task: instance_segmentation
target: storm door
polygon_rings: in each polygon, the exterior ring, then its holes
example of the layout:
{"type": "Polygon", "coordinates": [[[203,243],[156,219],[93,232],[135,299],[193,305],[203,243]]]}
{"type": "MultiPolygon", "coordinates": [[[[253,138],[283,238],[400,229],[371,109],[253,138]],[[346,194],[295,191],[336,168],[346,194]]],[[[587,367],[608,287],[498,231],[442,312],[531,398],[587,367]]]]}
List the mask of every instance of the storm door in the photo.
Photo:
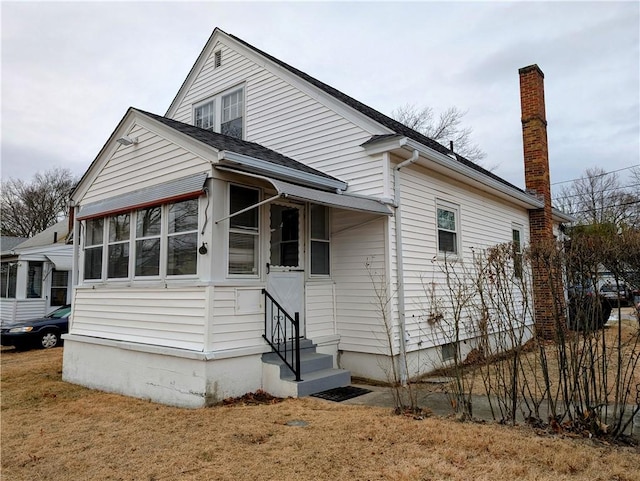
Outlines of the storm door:
{"type": "Polygon", "coordinates": [[[279,203],[270,204],[270,244],[269,261],[267,265],[267,290],[292,318],[298,311],[301,323],[300,332],[304,338],[304,239],[304,209],[302,205],[279,203]]]}

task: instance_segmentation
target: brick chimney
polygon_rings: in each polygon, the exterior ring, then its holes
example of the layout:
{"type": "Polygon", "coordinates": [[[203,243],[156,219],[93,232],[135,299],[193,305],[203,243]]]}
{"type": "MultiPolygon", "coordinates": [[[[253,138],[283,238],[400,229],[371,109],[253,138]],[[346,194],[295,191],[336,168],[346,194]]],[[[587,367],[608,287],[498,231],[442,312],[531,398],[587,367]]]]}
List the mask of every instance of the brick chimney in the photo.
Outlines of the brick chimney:
{"type": "Polygon", "coordinates": [[[558,325],[565,325],[564,310],[564,296],[561,276],[558,271],[559,267],[554,265],[545,255],[538,255],[550,250],[554,242],[547,135],[547,127],[544,96],[544,74],[537,65],[532,65],[519,69],[522,121],[523,143],[526,189],[544,202],[544,208],[529,210],[531,248],[533,253],[532,260],[533,293],[534,297],[534,312],[537,334],[545,338],[554,338],[558,331],[558,325]]]}

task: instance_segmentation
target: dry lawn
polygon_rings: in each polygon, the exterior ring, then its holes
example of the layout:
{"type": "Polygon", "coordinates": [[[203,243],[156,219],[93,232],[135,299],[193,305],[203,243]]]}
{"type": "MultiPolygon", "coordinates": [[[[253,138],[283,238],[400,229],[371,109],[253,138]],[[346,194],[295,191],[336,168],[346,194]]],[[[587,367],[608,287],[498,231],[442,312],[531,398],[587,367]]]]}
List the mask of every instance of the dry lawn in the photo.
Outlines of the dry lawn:
{"type": "Polygon", "coordinates": [[[342,405],[314,399],[290,399],[281,403],[255,406],[227,406],[195,410],[184,410],[82,388],[61,381],[61,348],[50,351],[2,352],[2,391],[1,446],[2,480],[273,480],[526,480],[640,480],[640,451],[636,448],[613,447],[587,441],[541,436],[526,428],[511,428],[497,425],[465,424],[433,417],[420,421],[391,414],[389,409],[342,405]],[[293,420],[307,421],[307,427],[286,425],[293,420]]]}
{"type": "MultiPolygon", "coordinates": [[[[618,361],[615,347],[618,343],[618,338],[620,334],[623,357],[622,362],[622,374],[627,380],[626,384],[633,389],[640,384],[640,364],[633,371],[628,360],[637,358],[640,348],[638,341],[638,321],[627,319],[619,323],[615,323],[596,333],[599,345],[603,345],[601,337],[604,332],[608,355],[607,360],[607,381],[611,390],[615,384],[618,361]]],[[[544,376],[541,368],[540,353],[536,347],[523,355],[523,368],[529,381],[529,385],[532,389],[536,383],[541,389],[544,385],[544,376]]],[[[558,352],[551,341],[546,346],[549,379],[554,393],[558,386],[560,370],[558,360],[558,352]]],[[[483,366],[480,370],[469,368],[466,380],[467,385],[471,386],[472,394],[486,395],[486,387],[481,377],[481,371],[487,372],[483,366]]],[[[575,348],[579,352],[583,338],[577,334],[575,348]]],[[[491,372],[495,376],[496,369],[500,369],[500,363],[495,363],[491,372]]],[[[502,368],[503,372],[508,372],[511,366],[503,364],[502,368]]],[[[489,382],[494,383],[500,383],[494,376],[489,382]]],[[[635,396],[629,396],[630,403],[635,400],[635,396]]],[[[599,357],[598,368],[603,359],[599,357]]]]}

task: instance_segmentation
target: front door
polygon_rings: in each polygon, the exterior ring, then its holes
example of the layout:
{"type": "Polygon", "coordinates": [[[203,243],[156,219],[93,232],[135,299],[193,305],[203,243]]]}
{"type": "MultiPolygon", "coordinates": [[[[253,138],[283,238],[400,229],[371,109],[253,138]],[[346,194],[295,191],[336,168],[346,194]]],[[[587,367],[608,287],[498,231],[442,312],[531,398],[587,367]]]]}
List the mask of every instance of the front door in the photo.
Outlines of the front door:
{"type": "Polygon", "coordinates": [[[305,333],[304,324],[304,238],[303,234],[304,218],[304,208],[300,205],[279,202],[270,204],[270,254],[267,266],[267,290],[293,319],[295,312],[298,312],[300,321],[300,334],[303,338],[305,333]]]}

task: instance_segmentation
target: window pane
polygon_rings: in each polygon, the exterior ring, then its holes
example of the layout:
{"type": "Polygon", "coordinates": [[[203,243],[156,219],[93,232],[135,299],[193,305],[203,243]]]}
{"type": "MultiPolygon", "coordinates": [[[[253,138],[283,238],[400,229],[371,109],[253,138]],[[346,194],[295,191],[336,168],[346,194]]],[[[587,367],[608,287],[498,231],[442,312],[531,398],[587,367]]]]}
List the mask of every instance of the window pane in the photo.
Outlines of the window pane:
{"type": "Polygon", "coordinates": [[[42,286],[43,262],[29,262],[28,265],[27,290],[27,298],[42,298],[42,286]]]}
{"type": "Polygon", "coordinates": [[[231,136],[237,138],[242,138],[243,101],[243,93],[242,89],[222,97],[222,107],[221,130],[222,134],[231,136]]]}
{"type": "Polygon", "coordinates": [[[243,135],[242,130],[242,125],[243,121],[241,117],[235,119],[221,124],[221,133],[224,135],[230,136],[238,139],[242,139],[243,135]]]}
{"type": "Polygon", "coordinates": [[[124,278],[128,277],[129,249],[129,243],[122,243],[118,244],[110,245],[108,249],[108,278],[124,278]]]}
{"type": "Polygon", "coordinates": [[[130,235],[130,214],[122,214],[110,217],[109,220],[109,242],[114,242],[128,240],[130,235]]]}
{"type": "Polygon", "coordinates": [[[98,219],[91,219],[86,221],[86,235],[85,244],[86,246],[101,245],[103,242],[103,225],[104,219],[100,218],[98,219]]]}
{"type": "Polygon", "coordinates": [[[196,274],[197,270],[197,233],[185,234],[168,237],[168,248],[167,271],[167,275],[185,275],[196,274]]]}
{"type": "Polygon", "coordinates": [[[53,306],[60,306],[66,304],[67,302],[68,271],[61,271],[53,270],[52,273],[51,300],[50,304],[53,306]]]}
{"type": "Polygon", "coordinates": [[[85,249],[84,258],[84,279],[100,279],[102,275],[102,247],[89,248],[85,249]]]}
{"type": "Polygon", "coordinates": [[[439,251],[453,253],[457,253],[456,237],[456,233],[439,230],[438,233],[438,241],[439,251]]]}
{"type": "Polygon", "coordinates": [[[16,294],[17,266],[17,262],[3,262],[1,265],[1,272],[0,270],[1,278],[0,284],[1,286],[1,293],[0,297],[5,298],[15,298],[16,294]]]}
{"type": "Polygon", "coordinates": [[[278,266],[282,266],[295,267],[299,265],[299,209],[273,204],[270,211],[270,217],[271,237],[270,241],[271,249],[271,264],[278,266]]]}
{"type": "Polygon", "coordinates": [[[257,258],[257,250],[258,235],[237,233],[229,232],[229,274],[256,274],[257,258]]]}
{"type": "Polygon", "coordinates": [[[213,101],[198,107],[195,110],[195,125],[204,129],[209,129],[209,130],[214,128],[214,103],[213,101]]]}
{"type": "Polygon", "coordinates": [[[160,251],[160,238],[135,241],[136,243],[135,274],[137,276],[155,276],[159,275],[160,251]]]}
{"type": "Polygon", "coordinates": [[[136,224],[136,237],[147,237],[160,235],[161,229],[161,207],[154,207],[152,208],[138,210],[136,224]]]}
{"type": "Polygon", "coordinates": [[[185,232],[188,231],[197,230],[198,226],[198,199],[194,199],[172,204],[169,205],[169,233],[185,232]]]}
{"type": "Polygon", "coordinates": [[[438,208],[437,210],[438,222],[438,228],[454,231],[456,230],[455,213],[452,211],[447,210],[438,208]]]}
{"type": "Polygon", "coordinates": [[[311,205],[311,238],[329,240],[329,224],[328,207],[317,205],[311,205]]]}
{"type": "MultiPolygon", "coordinates": [[[[234,213],[256,204],[259,202],[259,190],[230,185],[230,213],[234,213]]],[[[244,229],[257,232],[258,228],[258,216],[259,208],[255,208],[231,218],[230,223],[230,228],[244,229]]]]}
{"type": "Polygon", "coordinates": [[[316,241],[311,241],[311,274],[318,275],[330,275],[329,250],[330,246],[328,242],[316,241]]]}

